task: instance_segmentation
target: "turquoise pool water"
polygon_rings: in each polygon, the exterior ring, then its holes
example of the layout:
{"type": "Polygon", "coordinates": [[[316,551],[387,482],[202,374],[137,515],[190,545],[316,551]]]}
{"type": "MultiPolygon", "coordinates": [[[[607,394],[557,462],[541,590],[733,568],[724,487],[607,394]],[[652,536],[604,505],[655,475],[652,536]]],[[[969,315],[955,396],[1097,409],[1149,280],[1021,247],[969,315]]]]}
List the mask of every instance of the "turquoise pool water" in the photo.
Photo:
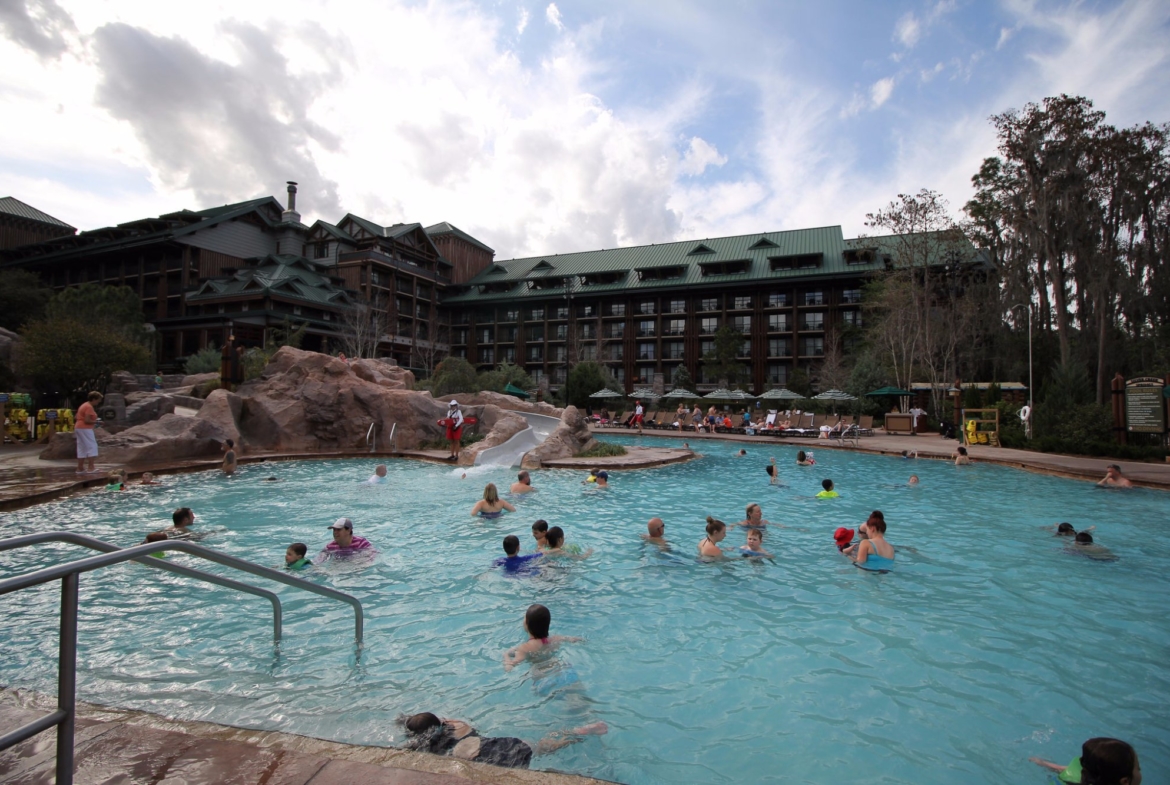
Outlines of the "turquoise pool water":
{"type": "MultiPolygon", "coordinates": [[[[512,471],[473,469],[466,480],[447,467],[393,460],[388,487],[363,486],[373,461],[311,461],[246,466],[230,481],[212,473],[166,477],[162,488],[87,495],[0,516],[0,536],[62,528],[129,545],[167,523],[174,507],[192,506],[200,530],[219,530],[203,543],[267,565],[280,565],[286,545],[299,539],[316,551],[329,540],[326,526],[343,514],[382,551],[372,567],[330,567],[308,577],[361,598],[367,613],[366,646],[356,657],[349,607],[276,585],[285,603],[285,640],[274,650],[267,602],[131,565],[82,576],[79,685],[81,699],[198,719],[366,744],[398,744],[396,713],[427,710],[468,719],[483,733],[536,739],[545,732],[601,718],[611,733],[534,760],[534,768],[554,768],[631,783],[863,782],[924,783],[1047,782],[1029,755],[1065,762],[1093,735],[1115,735],[1136,745],[1148,783],[1170,781],[1170,630],[1166,610],[1170,557],[1162,542],[1170,495],[1140,489],[1126,492],[991,466],[964,467],[818,450],[816,467],[795,467],[795,446],[748,446],[748,457],[734,457],[741,444],[702,442],[700,461],[614,476],[606,491],[581,484],[582,472],[536,471],[537,492],[496,522],[467,517],[488,480],[507,488],[512,471]],[[520,620],[532,601],[551,607],[554,633],[585,637],[557,653],[581,677],[574,689],[542,694],[525,665],[505,673],[502,652],[525,639],[520,620]],[[768,533],[775,563],[698,564],[693,557],[706,514],[737,522],[751,501],[762,503],[765,518],[787,527],[768,533]],[[594,556],[516,580],[490,568],[504,534],[517,533],[528,551],[531,522],[542,517],[566,529],[570,541],[595,548],[594,556]],[[838,556],[830,536],[837,526],[857,527],[872,509],[884,510],[898,554],[896,571],[883,576],[860,571],[838,556]],[[1086,527],[1121,560],[1105,564],[1069,554],[1044,526],[1062,520],[1086,527]],[[673,554],[640,543],[648,517],[664,517],[673,554]],[[785,485],[770,488],[764,467],[768,454],[777,456],[785,485]],[[835,479],[841,499],[813,499],[824,477],[835,479]],[[917,489],[904,484],[912,472],[923,478],[917,489]]],[[[0,597],[0,683],[51,692],[55,689],[58,587],[0,597]]],[[[69,545],[0,554],[0,576],[84,555],[69,545]]],[[[723,544],[737,548],[744,536],[733,532],[723,544]]]]}

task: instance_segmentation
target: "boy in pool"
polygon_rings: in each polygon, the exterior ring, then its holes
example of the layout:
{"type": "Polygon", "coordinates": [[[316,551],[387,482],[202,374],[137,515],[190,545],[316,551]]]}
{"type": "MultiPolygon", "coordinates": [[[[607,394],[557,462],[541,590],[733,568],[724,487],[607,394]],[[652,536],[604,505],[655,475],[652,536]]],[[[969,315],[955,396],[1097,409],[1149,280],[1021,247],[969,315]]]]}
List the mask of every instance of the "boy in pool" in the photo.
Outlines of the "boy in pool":
{"type": "Polygon", "coordinates": [[[127,478],[125,469],[121,469],[110,473],[106,490],[123,491],[126,489],[126,480],[127,478]]]}
{"type": "Polygon", "coordinates": [[[465,721],[447,718],[443,719],[429,712],[398,718],[410,736],[404,747],[408,749],[455,757],[471,761],[511,768],[528,768],[533,755],[548,754],[568,745],[581,741],[584,736],[605,734],[609,729],[603,721],[567,730],[551,733],[532,745],[516,737],[483,737],[465,721]]]}
{"type": "Polygon", "coordinates": [[[919,484],[919,477],[916,475],[911,475],[908,482],[908,485],[915,486],[919,484]]]}
{"type": "Polygon", "coordinates": [[[759,529],[749,529],[747,533],[747,543],[740,548],[743,557],[762,557],[771,558],[772,554],[762,549],[763,531],[759,529]]]}
{"type": "Polygon", "coordinates": [[[505,670],[509,671],[518,664],[522,662],[531,654],[552,649],[565,642],[583,643],[584,638],[568,636],[550,636],[551,614],[548,608],[539,604],[533,604],[527,609],[523,624],[530,640],[505,652],[504,659],[505,670]]]}
{"type": "Polygon", "coordinates": [[[698,545],[699,554],[704,557],[721,558],[724,554],[718,543],[723,540],[726,535],[726,524],[708,515],[706,528],[707,536],[698,545]]]}
{"type": "Polygon", "coordinates": [[[1096,737],[1083,742],[1081,757],[1074,759],[1067,767],[1036,757],[1029,758],[1031,762],[1058,773],[1058,780],[1063,783],[1100,783],[1110,785],[1141,785],[1142,774],[1136,750],[1126,742],[1108,737],[1096,737]]]}
{"type": "Polygon", "coordinates": [[[549,557],[560,556],[576,559],[584,559],[593,554],[593,548],[583,551],[580,545],[563,543],[565,535],[560,526],[555,526],[548,529],[546,536],[546,546],[543,552],[549,557]]]}
{"type": "Polygon", "coordinates": [[[823,490],[816,495],[817,498],[836,498],[840,496],[834,489],[833,483],[831,479],[826,479],[822,481],[822,486],[823,490]]]}
{"type": "Polygon", "coordinates": [[[140,481],[140,485],[144,485],[148,486],[153,485],[160,485],[162,484],[154,480],[154,475],[150,472],[144,472],[141,477],[140,481]]]}
{"type": "Polygon", "coordinates": [[[1117,561],[1118,557],[1106,547],[1094,543],[1092,535],[1087,531],[1076,532],[1074,543],[1065,549],[1071,553],[1075,553],[1096,561],[1117,561]]]}
{"type": "Polygon", "coordinates": [[[775,485],[779,483],[779,476],[775,458],[771,456],[770,462],[766,467],[766,471],[770,478],[770,484],[775,485]]]}
{"type": "MultiPolygon", "coordinates": [[[[141,544],[165,542],[169,539],[165,533],[161,531],[148,533],[141,544]]],[[[149,554],[153,557],[166,559],[169,554],[165,551],[160,551],[155,553],[149,554]]]]}
{"type": "Polygon", "coordinates": [[[496,559],[493,563],[492,567],[503,567],[505,573],[512,573],[533,572],[536,565],[531,563],[544,556],[541,552],[523,555],[519,555],[520,541],[516,535],[507,535],[503,541],[504,557],[496,559]]]}
{"type": "Polygon", "coordinates": [[[286,565],[287,569],[294,570],[301,570],[306,569],[312,566],[312,561],[307,558],[307,544],[297,542],[292,544],[287,548],[285,556],[286,565]]]}
{"type": "Polygon", "coordinates": [[[387,469],[384,464],[380,464],[375,467],[375,474],[365,481],[365,484],[383,484],[388,482],[387,469]]]}
{"type": "Polygon", "coordinates": [[[547,533],[549,529],[548,522],[540,518],[531,527],[533,537],[535,541],[535,546],[537,550],[542,550],[547,547],[547,533]]]}

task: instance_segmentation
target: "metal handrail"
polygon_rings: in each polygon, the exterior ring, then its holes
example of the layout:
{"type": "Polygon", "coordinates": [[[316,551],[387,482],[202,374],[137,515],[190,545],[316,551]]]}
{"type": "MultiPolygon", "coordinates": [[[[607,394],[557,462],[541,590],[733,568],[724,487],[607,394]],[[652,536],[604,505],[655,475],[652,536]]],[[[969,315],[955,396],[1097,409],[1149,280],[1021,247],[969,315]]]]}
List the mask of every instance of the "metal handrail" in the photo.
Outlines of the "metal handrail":
{"type": "MultiPolygon", "coordinates": [[[[134,560],[140,564],[265,598],[273,605],[274,641],[280,641],[282,634],[282,607],[279,597],[273,592],[244,583],[152,557],[147,557],[134,560]]],[[[0,541],[0,552],[50,542],[64,542],[108,553],[123,550],[113,544],[94,538],[70,532],[49,532],[45,533],[20,536],[0,541]]]]}
{"type": "MultiPolygon", "coordinates": [[[[355,608],[356,639],[360,645],[363,632],[362,604],[355,598],[189,542],[172,540],[161,543],[147,543],[39,570],[0,581],[0,596],[60,579],[62,583],[57,710],[0,737],[0,752],[53,727],[57,726],[56,761],[56,785],[73,785],[74,739],[76,717],[76,669],[79,574],[128,561],[151,564],[151,555],[160,551],[179,551],[349,603],[355,608]]],[[[66,531],[12,538],[0,542],[1,549],[5,550],[46,541],[54,537],[83,544],[84,537],[66,531]]],[[[213,582],[227,586],[233,582],[178,566],[161,563],[155,566],[202,579],[217,578],[213,582]]]]}
{"type": "Polygon", "coordinates": [[[391,431],[387,442],[390,452],[394,452],[396,449],[395,437],[396,431],[396,423],[392,423],[391,431]]]}
{"type": "Polygon", "coordinates": [[[366,438],[366,444],[370,446],[370,452],[373,453],[376,449],[376,429],[377,423],[372,421],[367,431],[366,438]]]}

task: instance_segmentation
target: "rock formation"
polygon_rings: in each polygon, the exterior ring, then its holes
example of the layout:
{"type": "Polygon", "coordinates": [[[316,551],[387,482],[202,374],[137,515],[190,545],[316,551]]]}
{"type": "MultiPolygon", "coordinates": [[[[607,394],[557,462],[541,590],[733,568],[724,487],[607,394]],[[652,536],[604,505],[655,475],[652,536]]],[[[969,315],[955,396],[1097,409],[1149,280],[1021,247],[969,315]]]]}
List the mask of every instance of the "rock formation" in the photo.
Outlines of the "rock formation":
{"type": "MultiPolygon", "coordinates": [[[[445,430],[436,422],[446,414],[448,398],[438,402],[427,392],[412,390],[413,374],[394,365],[379,360],[357,360],[350,363],[322,354],[285,347],[278,350],[260,378],[244,384],[235,392],[212,390],[194,418],[165,413],[160,419],[116,433],[97,431],[101,459],[131,464],[146,464],[218,457],[222,440],[232,438],[244,454],[270,452],[312,455],[327,452],[364,450],[371,423],[376,426],[377,448],[384,452],[393,426],[398,450],[417,449],[422,442],[442,439],[445,430]]],[[[557,416],[562,412],[546,404],[524,404],[517,399],[492,393],[454,397],[464,403],[464,415],[479,420],[473,428],[486,434],[484,441],[462,451],[459,463],[471,464],[480,450],[500,443],[528,425],[523,418],[500,407],[517,405],[557,416]]],[[[55,435],[41,457],[55,459],[70,458],[76,453],[72,433],[55,435]]]]}
{"type": "Polygon", "coordinates": [[[598,445],[588,428],[586,419],[575,406],[568,406],[562,413],[560,425],[548,436],[546,440],[525,455],[522,462],[523,468],[540,468],[544,461],[572,457],[580,452],[592,449],[598,445]]]}

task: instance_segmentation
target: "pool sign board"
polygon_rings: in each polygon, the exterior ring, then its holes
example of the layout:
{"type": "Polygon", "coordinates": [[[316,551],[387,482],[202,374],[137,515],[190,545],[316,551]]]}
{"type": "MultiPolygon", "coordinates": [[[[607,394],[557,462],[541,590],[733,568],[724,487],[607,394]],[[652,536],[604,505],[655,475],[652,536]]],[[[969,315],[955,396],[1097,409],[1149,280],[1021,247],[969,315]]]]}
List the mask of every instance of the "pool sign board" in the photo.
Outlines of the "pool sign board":
{"type": "Polygon", "coordinates": [[[1137,377],[1127,381],[1125,389],[1126,419],[1126,431],[1137,433],[1162,433],[1166,432],[1165,399],[1163,393],[1165,382],[1159,377],[1137,377]]]}

